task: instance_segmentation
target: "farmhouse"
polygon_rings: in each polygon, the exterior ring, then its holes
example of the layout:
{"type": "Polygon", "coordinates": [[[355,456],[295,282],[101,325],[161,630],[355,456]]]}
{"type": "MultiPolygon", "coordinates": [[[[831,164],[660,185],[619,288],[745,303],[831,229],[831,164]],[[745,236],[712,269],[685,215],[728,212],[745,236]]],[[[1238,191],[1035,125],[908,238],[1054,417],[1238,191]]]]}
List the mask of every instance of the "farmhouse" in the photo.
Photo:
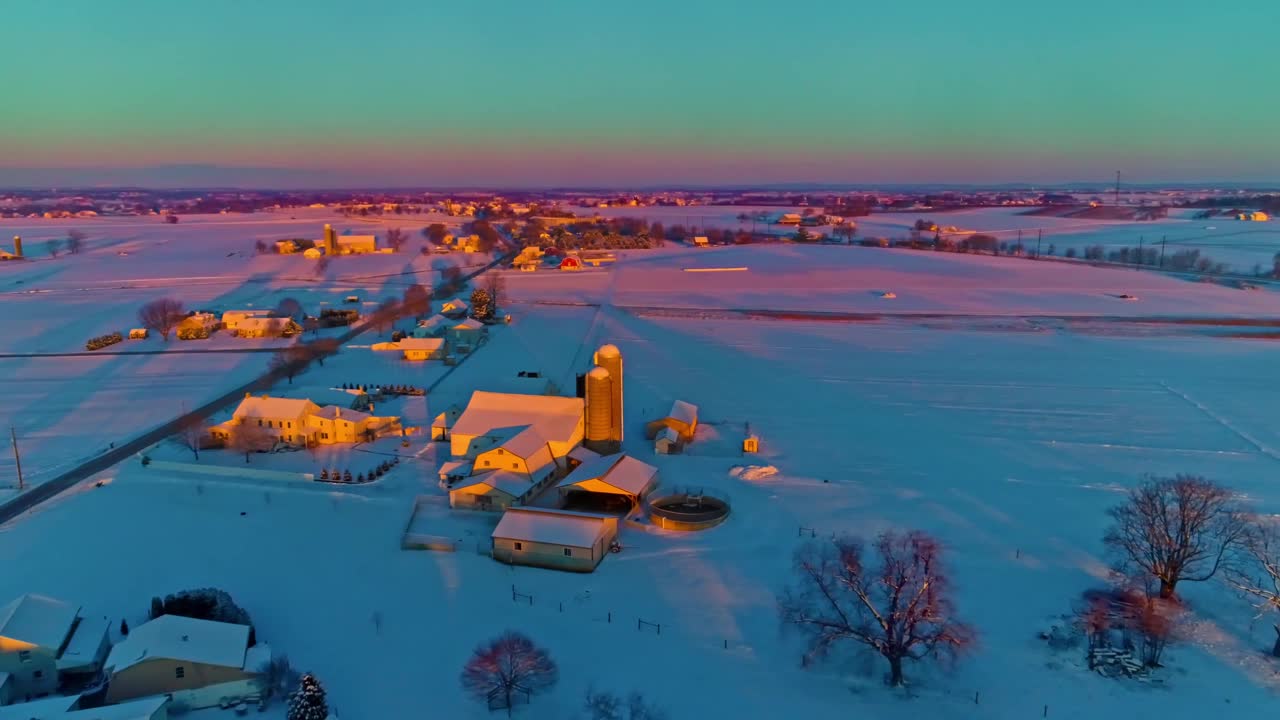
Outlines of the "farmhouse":
{"type": "Polygon", "coordinates": [[[210,434],[216,441],[230,441],[241,426],[250,425],[266,429],[268,435],[286,443],[312,445],[362,442],[378,436],[402,431],[398,417],[379,417],[333,405],[321,407],[308,399],[273,397],[268,395],[254,396],[247,394],[234,413],[232,419],[210,428],[210,434]]]}
{"type": "Polygon", "coordinates": [[[108,621],[104,618],[83,618],[79,608],[53,598],[27,593],[0,608],[0,675],[7,674],[6,691],[13,699],[40,697],[56,691],[62,679],[91,677],[98,672],[108,649],[108,621]]]}
{"type": "Polygon", "coordinates": [[[617,517],[535,508],[513,508],[505,512],[492,534],[492,556],[501,562],[580,572],[592,572],[605,556],[617,534],[617,517]]]}
{"type": "Polygon", "coordinates": [[[289,318],[275,317],[250,317],[239,320],[234,331],[238,337],[247,338],[286,337],[296,336],[301,332],[301,328],[296,322],[289,318]]]}
{"type": "Polygon", "coordinates": [[[437,314],[429,318],[419,321],[416,328],[412,332],[413,337],[422,338],[433,337],[437,337],[446,331],[450,322],[450,319],[441,314],[437,314]]]}
{"type": "Polygon", "coordinates": [[[584,404],[582,398],[498,393],[474,391],[468,405],[449,430],[452,456],[474,458],[481,452],[500,445],[513,437],[510,431],[534,426],[546,442],[554,458],[562,458],[582,442],[584,429],[584,404]]]}
{"type": "Polygon", "coordinates": [[[191,331],[202,331],[206,334],[216,329],[221,322],[216,314],[206,312],[194,312],[181,320],[177,327],[177,331],[181,334],[184,330],[191,331]]]}
{"type": "Polygon", "coordinates": [[[112,649],[106,663],[109,682],[106,698],[111,703],[158,695],[167,695],[176,703],[194,709],[216,706],[224,699],[236,699],[258,694],[263,689],[258,670],[270,660],[270,649],[264,645],[248,646],[250,629],[247,625],[217,622],[174,615],[164,615],[137,627],[112,649]]]}
{"type": "Polygon", "coordinates": [[[403,353],[406,360],[416,361],[438,359],[443,359],[446,353],[446,341],[441,338],[424,338],[410,337],[400,340],[398,344],[403,353]]]}
{"type": "Polygon", "coordinates": [[[635,508],[658,484],[658,469],[626,454],[615,454],[584,462],[568,475],[558,486],[566,507],[589,505],[593,509],[610,507],[623,500],[628,508],[635,508]]]}

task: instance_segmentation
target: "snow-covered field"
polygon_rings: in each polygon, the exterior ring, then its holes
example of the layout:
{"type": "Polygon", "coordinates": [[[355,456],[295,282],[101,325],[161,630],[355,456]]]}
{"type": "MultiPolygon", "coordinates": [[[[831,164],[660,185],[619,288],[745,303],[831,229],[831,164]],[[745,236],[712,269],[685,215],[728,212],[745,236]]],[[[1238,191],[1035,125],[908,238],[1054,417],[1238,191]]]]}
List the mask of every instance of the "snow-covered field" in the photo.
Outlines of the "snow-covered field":
{"type": "Polygon", "coordinates": [[[438,385],[414,413],[425,418],[522,370],[538,370],[566,388],[599,342],[617,343],[626,361],[627,450],[660,467],[664,484],[715,488],[733,505],[727,522],[694,535],[623,528],[623,549],[589,576],[504,566],[476,552],[489,524],[440,516],[438,532],[462,541],[459,553],[403,552],[398,546],[416,495],[440,495],[433,472],[444,446],[418,451],[375,485],[355,488],[190,476],[127,463],[0,529],[0,598],[40,591],[140,621],[151,596],[198,585],[224,587],[253,614],[260,637],[319,675],[342,718],[491,717],[459,690],[457,673],[475,645],[510,627],[521,630],[549,649],[562,670],[557,689],[517,713],[528,720],[571,718],[587,686],[643,691],[678,719],[712,715],[743,718],[1040,718],[1049,718],[1257,716],[1274,706],[1279,675],[1265,655],[1273,632],[1216,584],[1188,585],[1184,594],[1195,618],[1186,639],[1170,647],[1157,685],[1104,679],[1083,669],[1079,652],[1054,653],[1037,637],[1086,590],[1102,584],[1105,511],[1145,474],[1202,473],[1238,490],[1263,513],[1280,513],[1273,480],[1280,455],[1279,393],[1271,377],[1280,350],[1273,343],[1197,336],[1096,335],[1050,325],[1022,333],[917,323],[832,322],[736,316],[724,308],[940,313],[998,315],[1276,316],[1275,297],[1140,273],[983,258],[852,248],[773,246],[625,255],[612,272],[506,274],[514,319],[458,368],[406,363],[354,346],[294,382],[405,382],[438,385]],[[802,530],[872,534],[890,527],[924,528],[946,542],[960,612],[980,633],[979,647],[951,672],[909,666],[910,699],[879,684],[882,665],[854,658],[802,670],[797,639],[779,632],[774,603],[802,530]],[[640,429],[676,398],[698,404],[705,428],[686,456],[655,456],[640,429]],[[762,439],[761,455],[745,459],[734,451],[747,423],[762,439]],[[779,474],[748,480],[732,471],[745,463],[774,465],[779,474]],[[686,273],[682,267],[748,265],[747,272],[686,273]],[[512,602],[512,586],[533,601],[512,602]]]}

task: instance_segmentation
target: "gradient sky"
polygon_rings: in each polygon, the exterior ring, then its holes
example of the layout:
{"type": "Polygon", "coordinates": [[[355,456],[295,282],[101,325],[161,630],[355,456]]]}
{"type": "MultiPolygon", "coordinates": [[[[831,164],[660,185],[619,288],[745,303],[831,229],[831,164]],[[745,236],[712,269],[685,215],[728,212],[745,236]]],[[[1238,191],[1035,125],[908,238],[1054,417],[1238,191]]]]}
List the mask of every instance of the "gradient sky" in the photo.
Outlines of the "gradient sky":
{"type": "Polygon", "coordinates": [[[1279,1],[1119,0],[1052,3],[996,0],[650,1],[624,2],[469,0],[287,1],[5,0],[0,109],[0,169],[9,180],[29,168],[131,167],[195,163],[302,170],[316,183],[529,185],[751,182],[980,182],[1104,180],[1120,170],[1135,181],[1280,181],[1279,1]]]}

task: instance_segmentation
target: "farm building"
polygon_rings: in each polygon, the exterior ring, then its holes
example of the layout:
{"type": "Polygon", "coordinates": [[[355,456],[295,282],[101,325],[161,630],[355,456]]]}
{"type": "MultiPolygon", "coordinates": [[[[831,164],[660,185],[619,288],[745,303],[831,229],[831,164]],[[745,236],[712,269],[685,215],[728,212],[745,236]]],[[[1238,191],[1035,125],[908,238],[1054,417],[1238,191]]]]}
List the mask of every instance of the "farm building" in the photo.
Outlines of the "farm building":
{"type": "Polygon", "coordinates": [[[536,483],[529,475],[515,471],[501,470],[493,470],[474,475],[460,481],[449,491],[450,507],[457,509],[468,509],[486,511],[501,511],[529,502],[543,489],[548,486],[548,482],[536,483]]]}
{"type": "Polygon", "coordinates": [[[709,240],[707,236],[695,236],[693,239],[693,245],[696,247],[709,247],[709,240]]]}
{"type": "Polygon", "coordinates": [[[369,411],[372,401],[368,393],[358,389],[333,388],[320,386],[288,386],[279,391],[281,397],[295,399],[306,399],[320,406],[332,405],[347,410],[369,411]]]}
{"type": "Polygon", "coordinates": [[[289,239],[278,240],[274,243],[277,254],[293,254],[300,251],[300,245],[295,240],[289,239]]]}
{"type": "Polygon", "coordinates": [[[377,251],[376,236],[372,235],[340,235],[335,238],[336,242],[336,254],[340,255],[373,253],[377,251]]]}
{"type": "Polygon", "coordinates": [[[464,300],[458,298],[454,298],[443,302],[441,308],[440,313],[444,315],[455,319],[464,317],[470,310],[469,304],[464,300]]]}
{"type": "Polygon", "coordinates": [[[692,440],[697,428],[698,418],[698,408],[694,405],[676,399],[667,417],[649,423],[647,430],[651,438],[656,438],[663,428],[673,429],[683,443],[692,440]]]}
{"type": "Polygon", "coordinates": [[[493,557],[500,562],[579,572],[592,572],[607,553],[617,534],[617,517],[537,508],[513,508],[506,511],[491,535],[493,557]]]}
{"type": "Polygon", "coordinates": [[[563,271],[578,271],[583,269],[583,265],[581,261],[577,256],[567,255],[561,261],[558,268],[563,271]]]}
{"type": "Polygon", "coordinates": [[[1269,217],[1267,213],[1260,211],[1248,211],[1237,214],[1237,219],[1243,221],[1264,222],[1269,220],[1269,217]]]}
{"type": "Polygon", "coordinates": [[[229,442],[242,426],[249,425],[265,429],[268,437],[292,444],[321,445],[362,442],[370,438],[402,431],[398,416],[379,417],[334,405],[320,406],[308,399],[273,397],[268,395],[254,396],[247,394],[229,421],[210,427],[210,434],[216,441],[229,442]]]}
{"type": "Polygon", "coordinates": [[[454,424],[462,414],[462,410],[456,406],[452,406],[435,417],[432,423],[431,430],[431,437],[433,441],[448,441],[454,424]]]}
{"type": "Polygon", "coordinates": [[[582,398],[551,396],[510,394],[475,391],[465,409],[448,430],[452,455],[456,458],[475,458],[479,453],[502,444],[512,438],[508,433],[513,430],[535,427],[546,442],[554,458],[562,458],[582,442],[584,429],[584,406],[582,398]]]}
{"type": "Polygon", "coordinates": [[[517,257],[513,260],[512,267],[522,271],[536,271],[541,264],[544,253],[539,247],[531,245],[523,248],[517,257]]]}
{"type": "Polygon", "coordinates": [[[487,326],[474,319],[469,318],[451,326],[448,330],[448,336],[452,344],[461,352],[469,352],[480,344],[487,334],[487,326]]]}
{"type": "Polygon", "coordinates": [[[238,321],[234,330],[236,336],[244,338],[291,337],[301,333],[301,327],[293,320],[289,318],[273,317],[248,317],[238,321]]]}
{"type": "Polygon", "coordinates": [[[448,461],[443,463],[438,471],[440,482],[444,487],[451,487],[455,484],[463,481],[472,476],[473,470],[473,465],[472,461],[448,461]]]}
{"type": "Polygon", "coordinates": [[[135,628],[113,648],[106,662],[109,683],[106,698],[109,703],[166,694],[175,703],[194,709],[216,706],[225,698],[242,698],[259,694],[263,688],[258,670],[270,660],[270,648],[264,645],[249,646],[250,626],[169,615],[164,615],[135,628]]]}
{"type": "Polygon", "coordinates": [[[128,335],[129,339],[146,339],[149,335],[148,329],[144,328],[134,328],[130,330],[128,335]]]}
{"type": "Polygon", "coordinates": [[[580,258],[583,263],[597,268],[603,265],[612,264],[617,260],[616,256],[612,252],[600,251],[584,251],[580,253],[580,258]]]}
{"type": "Polygon", "coordinates": [[[416,361],[425,360],[443,359],[446,353],[446,341],[441,338],[421,338],[411,337],[400,340],[398,344],[403,353],[406,360],[416,361]]]}
{"type": "Polygon", "coordinates": [[[677,454],[683,449],[683,444],[678,433],[672,427],[663,427],[655,436],[654,441],[655,445],[654,450],[659,454],[677,454]]]}
{"type": "Polygon", "coordinates": [[[559,491],[566,507],[590,506],[594,510],[620,505],[629,509],[636,507],[658,484],[658,469],[626,454],[615,454],[584,462],[559,483],[559,491]]]}
{"type": "Polygon", "coordinates": [[[91,678],[99,671],[108,649],[108,620],[100,617],[86,618],[81,615],[80,608],[50,597],[27,593],[0,608],[0,674],[7,674],[7,692],[13,699],[37,697],[56,691],[61,680],[71,677],[91,678]]]}
{"type": "Polygon", "coordinates": [[[799,225],[803,219],[801,215],[797,213],[785,213],[779,217],[776,224],[793,225],[799,225]]]}

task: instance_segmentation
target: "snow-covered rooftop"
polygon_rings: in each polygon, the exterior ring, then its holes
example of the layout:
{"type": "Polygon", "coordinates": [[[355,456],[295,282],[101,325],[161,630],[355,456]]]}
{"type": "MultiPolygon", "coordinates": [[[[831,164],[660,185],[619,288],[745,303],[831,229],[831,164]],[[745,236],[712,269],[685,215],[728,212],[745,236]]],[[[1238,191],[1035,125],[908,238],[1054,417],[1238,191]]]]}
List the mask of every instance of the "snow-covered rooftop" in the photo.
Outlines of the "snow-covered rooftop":
{"type": "Polygon", "coordinates": [[[290,387],[280,390],[283,397],[294,399],[305,399],[322,406],[327,405],[336,405],[345,408],[352,408],[363,393],[358,391],[354,392],[339,388],[308,386],[300,387],[290,387]]]}
{"type": "Polygon", "coordinates": [[[24,594],[0,608],[0,636],[44,648],[59,650],[70,631],[78,612],[78,608],[57,599],[37,594],[24,594]]]}
{"type": "Polygon", "coordinates": [[[677,399],[673,404],[668,417],[691,426],[696,424],[698,411],[697,406],[677,399]]]}
{"type": "Polygon", "coordinates": [[[43,716],[37,720],[42,720],[46,717],[59,720],[150,720],[162,706],[169,702],[168,698],[164,696],[153,696],[127,702],[90,709],[74,710],[62,714],[43,716]]]}
{"type": "Polygon", "coordinates": [[[350,409],[342,408],[335,406],[326,406],[312,413],[314,416],[332,420],[336,418],[355,423],[360,423],[372,417],[370,414],[350,409]]]}
{"type": "Polygon", "coordinates": [[[568,452],[568,457],[576,460],[582,463],[592,460],[600,458],[599,454],[583,446],[579,446],[568,452]]]}
{"type": "Polygon", "coordinates": [[[132,629],[129,635],[113,647],[105,665],[118,671],[151,658],[168,658],[224,667],[243,668],[249,636],[249,626],[196,619],[173,615],[164,615],[132,629]]]}
{"type": "Polygon", "coordinates": [[[577,468],[559,484],[559,487],[567,487],[592,480],[598,480],[627,494],[637,496],[641,495],[653,485],[658,472],[657,468],[625,454],[615,454],[587,462],[577,468]]]}
{"type": "Polygon", "coordinates": [[[233,414],[234,418],[261,418],[266,419],[289,418],[296,418],[314,411],[318,408],[314,403],[307,399],[276,397],[265,395],[250,395],[244,398],[233,414]]]}
{"type": "Polygon", "coordinates": [[[565,442],[572,437],[583,418],[583,399],[552,396],[497,393],[474,391],[467,407],[451,428],[454,435],[471,436],[485,435],[504,428],[514,428],[534,425],[546,440],[565,442]]]}
{"type": "Polygon", "coordinates": [[[543,448],[547,446],[547,439],[541,434],[536,426],[528,426],[501,444],[501,448],[506,452],[526,460],[543,448]]]}
{"type": "Polygon", "coordinates": [[[473,318],[468,318],[452,326],[453,329],[476,330],[482,329],[486,326],[473,318]]]}
{"type": "Polygon", "coordinates": [[[65,717],[70,708],[80,700],[78,695],[70,696],[55,696],[24,703],[5,706],[0,706],[0,720],[41,720],[65,717]]]}
{"type": "Polygon", "coordinates": [[[531,489],[533,485],[529,475],[505,470],[495,470],[472,476],[469,482],[456,488],[463,489],[480,485],[486,485],[517,498],[521,497],[531,489]]]}
{"type": "Polygon", "coordinates": [[[608,517],[595,515],[537,508],[512,508],[505,512],[490,537],[497,538],[530,541],[562,546],[587,548],[592,547],[605,530],[608,517]]]}
{"type": "Polygon", "coordinates": [[[403,350],[420,350],[433,351],[442,349],[446,341],[441,338],[429,338],[407,337],[399,341],[399,348],[403,350]]]}
{"type": "Polygon", "coordinates": [[[95,662],[101,658],[97,654],[103,647],[110,623],[104,616],[97,615],[81,618],[65,648],[57,660],[58,671],[75,671],[83,669],[92,669],[95,662]]]}

